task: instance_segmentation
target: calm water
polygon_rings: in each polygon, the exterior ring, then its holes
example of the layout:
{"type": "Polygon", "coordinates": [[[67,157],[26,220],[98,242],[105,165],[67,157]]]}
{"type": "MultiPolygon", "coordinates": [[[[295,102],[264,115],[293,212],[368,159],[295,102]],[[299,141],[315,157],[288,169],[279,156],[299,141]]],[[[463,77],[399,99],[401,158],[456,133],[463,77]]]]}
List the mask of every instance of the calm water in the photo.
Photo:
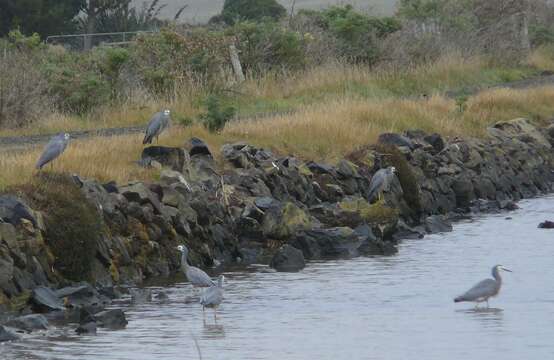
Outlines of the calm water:
{"type": "Polygon", "coordinates": [[[76,337],[70,330],[59,330],[0,347],[0,357],[14,359],[197,359],[196,340],[204,359],[465,359],[548,359],[554,354],[553,330],[554,308],[554,231],[536,229],[538,222],[554,217],[554,197],[521,202],[522,209],[509,214],[488,216],[455,226],[454,232],[402,243],[398,256],[385,258],[363,258],[347,261],[312,263],[299,274],[276,274],[263,267],[252,273],[227,272],[226,298],[216,325],[211,312],[203,319],[201,310],[187,284],[177,284],[168,288],[169,302],[126,307],[130,323],[125,331],[101,331],[95,336],[76,337]],[[491,309],[475,311],[470,303],[454,304],[451,298],[488,275],[491,266],[500,263],[512,269],[514,273],[504,273],[504,286],[499,297],[491,301],[491,309]]]}

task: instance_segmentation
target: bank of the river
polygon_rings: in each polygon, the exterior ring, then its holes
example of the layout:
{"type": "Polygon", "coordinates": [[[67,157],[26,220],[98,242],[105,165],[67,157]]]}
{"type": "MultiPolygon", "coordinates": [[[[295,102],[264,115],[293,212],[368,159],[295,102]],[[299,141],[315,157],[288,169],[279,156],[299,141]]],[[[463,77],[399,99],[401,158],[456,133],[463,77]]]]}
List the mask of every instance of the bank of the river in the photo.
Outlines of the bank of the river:
{"type": "MultiPolygon", "coordinates": [[[[191,139],[185,148],[149,147],[143,153],[142,166],[163,167],[156,183],[103,184],[74,176],[44,173],[29,184],[0,197],[0,307],[4,313],[56,312],[69,309],[86,324],[89,315],[78,311],[83,307],[95,314],[116,295],[113,286],[120,284],[140,284],[148,278],[169,275],[180,268],[176,245],[186,243],[191,249],[191,262],[202,267],[230,264],[271,263],[279,270],[300,269],[307,260],[395,253],[398,239],[450,230],[449,221],[471,211],[510,209],[518,199],[548,192],[552,189],[552,144],[554,140],[552,128],[536,128],[523,118],[489,127],[487,139],[444,139],[439,135],[413,131],[403,134],[382,134],[377,145],[356,151],[335,165],[301,161],[293,157],[276,157],[270,152],[244,144],[229,144],[221,149],[224,164],[215,165],[211,150],[199,139],[191,139]],[[390,165],[398,168],[398,176],[381,202],[368,203],[368,185],[375,170],[390,165]],[[75,281],[92,283],[78,286],[75,281]]],[[[95,323],[123,323],[118,313],[101,313],[95,323]]],[[[11,333],[0,333],[0,339],[9,339],[11,333]]],[[[12,321],[11,326],[23,327],[12,321]]]]}

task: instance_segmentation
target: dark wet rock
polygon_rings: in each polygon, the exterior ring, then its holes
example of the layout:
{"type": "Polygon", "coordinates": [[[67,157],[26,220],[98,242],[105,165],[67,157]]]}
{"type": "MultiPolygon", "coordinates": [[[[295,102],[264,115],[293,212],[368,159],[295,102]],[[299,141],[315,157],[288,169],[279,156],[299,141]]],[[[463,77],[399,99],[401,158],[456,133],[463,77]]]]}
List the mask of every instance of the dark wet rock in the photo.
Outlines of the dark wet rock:
{"type": "Polygon", "coordinates": [[[152,300],[152,293],[151,289],[141,288],[133,288],[129,291],[131,295],[131,302],[137,304],[141,304],[149,302],[153,301],[152,300]]]}
{"type": "Polygon", "coordinates": [[[256,207],[264,211],[272,208],[276,208],[280,206],[281,204],[279,201],[271,197],[258,197],[254,200],[254,205],[255,203],[256,207]]]}
{"type": "Polygon", "coordinates": [[[211,157],[212,157],[212,154],[209,148],[205,142],[198,138],[194,137],[189,140],[189,154],[191,157],[197,155],[205,155],[211,157]]]}
{"type": "Polygon", "coordinates": [[[410,149],[414,149],[414,144],[408,137],[395,133],[386,133],[379,135],[377,142],[384,145],[391,145],[399,147],[404,147],[410,149]]]}
{"type": "Polygon", "coordinates": [[[435,133],[424,137],[424,140],[431,145],[434,149],[436,153],[438,153],[444,149],[445,145],[445,143],[441,135],[435,133]]]}
{"type": "Polygon", "coordinates": [[[538,225],[538,228],[549,229],[554,229],[554,222],[546,220],[538,225]]]}
{"type": "Polygon", "coordinates": [[[179,148],[159,146],[150,146],[143,149],[141,157],[142,160],[147,159],[155,160],[163,166],[170,168],[177,171],[181,171],[183,168],[185,160],[185,154],[183,149],[179,148]]]}
{"type": "Polygon", "coordinates": [[[306,164],[307,168],[312,172],[318,174],[328,174],[333,175],[335,172],[334,168],[330,165],[322,163],[312,162],[310,162],[306,164]]]}
{"type": "Polygon", "coordinates": [[[235,144],[227,144],[222,147],[223,158],[237,168],[241,168],[245,169],[250,167],[253,165],[250,161],[251,154],[249,152],[249,146],[244,143],[239,143],[235,144]]]}
{"type": "Polygon", "coordinates": [[[420,239],[424,238],[425,234],[427,233],[424,227],[418,226],[413,227],[406,224],[403,220],[398,220],[395,233],[393,235],[393,239],[397,240],[408,239],[420,239]]]}
{"type": "Polygon", "coordinates": [[[384,255],[389,256],[397,253],[398,251],[394,243],[390,241],[384,241],[380,238],[376,236],[370,226],[366,225],[361,225],[354,229],[355,234],[364,239],[358,249],[358,252],[363,255],[384,255]]]}
{"type": "Polygon", "coordinates": [[[87,306],[87,307],[100,305],[104,302],[100,298],[98,291],[93,287],[89,283],[84,285],[67,287],[60,289],[55,292],[58,298],[63,299],[64,305],[67,307],[80,307],[87,306]]]}
{"type": "Polygon", "coordinates": [[[510,200],[501,200],[503,201],[499,201],[498,204],[499,208],[505,210],[509,211],[513,211],[519,209],[519,207],[514,201],[510,200]]]}
{"type": "Polygon", "coordinates": [[[439,215],[433,215],[426,218],[424,222],[425,229],[428,233],[432,234],[452,231],[452,225],[445,216],[439,215]]]}
{"type": "Polygon", "coordinates": [[[276,253],[271,261],[270,266],[276,270],[280,272],[295,272],[300,270],[305,267],[305,260],[302,251],[297,249],[292,246],[288,245],[284,245],[276,253]]]}
{"type": "Polygon", "coordinates": [[[0,198],[0,219],[5,222],[9,223],[13,225],[19,225],[22,219],[25,219],[29,221],[35,226],[37,225],[37,220],[34,215],[33,211],[20,199],[14,196],[10,195],[2,195],[0,198]]]}
{"type": "Polygon", "coordinates": [[[460,177],[455,179],[452,183],[452,189],[456,197],[456,203],[458,207],[467,207],[470,205],[471,201],[475,199],[474,188],[471,180],[467,177],[460,177]]]}
{"type": "Polygon", "coordinates": [[[0,343],[10,341],[14,341],[19,339],[20,337],[16,334],[5,327],[1,325],[0,326],[0,343]]]}
{"type": "Polygon", "coordinates": [[[33,308],[38,312],[46,312],[58,310],[63,310],[64,308],[62,301],[51,288],[40,286],[34,289],[32,293],[31,300],[33,304],[33,308]]]}
{"type": "Polygon", "coordinates": [[[106,310],[95,314],[96,320],[99,326],[111,329],[121,329],[125,328],[128,323],[124,312],[120,309],[109,309],[111,310],[106,310]]]}
{"type": "Polygon", "coordinates": [[[169,297],[166,292],[162,291],[161,291],[157,293],[154,298],[159,301],[165,301],[169,299],[169,297]]]}
{"type": "Polygon", "coordinates": [[[315,229],[304,231],[300,231],[289,243],[294,247],[302,251],[306,259],[345,258],[351,258],[359,255],[358,249],[364,240],[359,234],[355,233],[353,229],[346,227],[336,227],[327,229],[315,229]]]}
{"type": "Polygon", "coordinates": [[[76,333],[80,335],[85,334],[96,334],[97,332],[97,326],[96,322],[88,322],[90,323],[80,324],[75,331],[76,333]]]}
{"type": "Polygon", "coordinates": [[[134,183],[120,188],[120,193],[130,202],[134,202],[142,205],[145,204],[150,204],[154,209],[156,214],[160,214],[162,205],[156,194],[153,193],[145,184],[141,183],[134,183]]]}
{"type": "Polygon", "coordinates": [[[102,184],[103,188],[109,193],[118,193],[118,189],[117,184],[115,181],[112,181],[102,184]]]}
{"type": "Polygon", "coordinates": [[[12,327],[23,330],[29,332],[37,330],[46,330],[48,327],[48,321],[43,315],[39,314],[31,314],[29,315],[21,316],[11,320],[6,323],[6,325],[12,327]]]}

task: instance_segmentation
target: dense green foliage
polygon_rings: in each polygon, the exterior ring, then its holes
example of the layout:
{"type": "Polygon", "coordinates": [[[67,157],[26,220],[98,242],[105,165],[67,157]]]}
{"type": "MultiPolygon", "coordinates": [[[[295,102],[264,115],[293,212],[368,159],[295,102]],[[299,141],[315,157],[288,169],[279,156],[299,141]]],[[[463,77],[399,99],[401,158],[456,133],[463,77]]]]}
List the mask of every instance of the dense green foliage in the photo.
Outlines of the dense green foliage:
{"type": "Polygon", "coordinates": [[[220,18],[228,24],[232,24],[237,21],[252,20],[261,20],[265,18],[269,18],[275,20],[279,19],[286,15],[286,9],[275,0],[225,0],[222,12],[220,18]]]}
{"type": "Polygon", "coordinates": [[[82,0],[2,0],[0,3],[0,36],[6,35],[10,30],[19,28],[25,34],[30,35],[36,32],[44,36],[65,33],[70,33],[76,30],[76,24],[75,17],[79,12],[82,0]]]}
{"type": "Polygon", "coordinates": [[[379,51],[377,44],[377,40],[397,31],[401,28],[401,24],[397,19],[389,17],[379,18],[368,15],[357,11],[350,5],[343,6],[335,6],[319,11],[301,11],[300,14],[314,19],[316,23],[323,31],[328,33],[336,39],[338,55],[354,63],[373,63],[378,59],[379,51]]]}
{"type": "Polygon", "coordinates": [[[20,190],[29,199],[32,206],[45,214],[46,236],[46,242],[55,257],[55,269],[68,279],[76,281],[89,280],[98,241],[103,229],[103,224],[96,208],[86,198],[70,176],[51,173],[43,173],[36,179],[36,183],[30,184],[20,190]]]}
{"type": "Polygon", "coordinates": [[[200,115],[200,119],[206,128],[211,132],[217,132],[223,129],[226,123],[234,117],[236,113],[236,109],[234,106],[230,105],[223,104],[222,99],[216,96],[212,95],[207,98],[205,102],[206,112],[200,115]]]}

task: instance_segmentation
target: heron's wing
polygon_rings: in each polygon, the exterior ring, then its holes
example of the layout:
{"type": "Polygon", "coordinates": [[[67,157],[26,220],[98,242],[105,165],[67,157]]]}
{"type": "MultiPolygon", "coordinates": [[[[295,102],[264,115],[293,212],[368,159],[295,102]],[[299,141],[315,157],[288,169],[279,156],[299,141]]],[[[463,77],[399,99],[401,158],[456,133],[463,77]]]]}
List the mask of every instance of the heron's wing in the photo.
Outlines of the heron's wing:
{"type": "Polygon", "coordinates": [[[161,112],[157,112],[159,113],[154,114],[147,126],[146,133],[146,135],[153,136],[159,132],[162,126],[162,118],[163,114],[161,112]]]}
{"type": "Polygon", "coordinates": [[[471,301],[479,299],[485,297],[489,297],[495,294],[498,286],[495,280],[491,279],[486,279],[481,281],[474,286],[459,297],[463,300],[471,301]]]}
{"type": "Polygon", "coordinates": [[[381,169],[374,174],[370,182],[369,189],[369,200],[370,200],[379,192],[381,188],[384,184],[386,175],[386,170],[382,169],[381,169]]]}
{"type": "Polygon", "coordinates": [[[193,283],[204,286],[211,286],[215,285],[215,284],[211,278],[205,272],[198,268],[194,267],[191,266],[187,275],[189,278],[188,280],[192,283],[193,283]]]}
{"type": "Polygon", "coordinates": [[[40,168],[56,158],[64,151],[67,144],[61,136],[57,136],[52,138],[46,146],[38,161],[35,167],[40,168]]]}
{"type": "Polygon", "coordinates": [[[201,297],[200,302],[202,305],[207,306],[214,305],[218,305],[222,302],[223,298],[223,290],[220,288],[216,286],[211,286],[204,291],[201,297]]]}

